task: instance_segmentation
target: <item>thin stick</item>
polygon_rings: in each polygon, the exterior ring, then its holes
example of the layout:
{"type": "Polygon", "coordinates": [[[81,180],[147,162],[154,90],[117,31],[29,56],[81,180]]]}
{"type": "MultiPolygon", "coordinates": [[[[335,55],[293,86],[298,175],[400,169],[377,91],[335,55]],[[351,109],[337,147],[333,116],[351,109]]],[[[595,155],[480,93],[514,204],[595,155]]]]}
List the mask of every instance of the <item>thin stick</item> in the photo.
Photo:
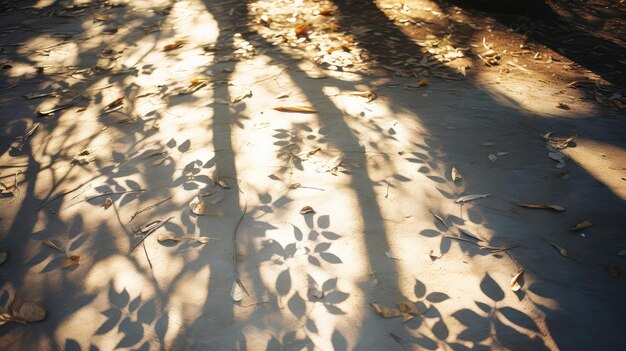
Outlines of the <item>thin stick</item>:
{"type": "Polygon", "coordinates": [[[244,207],[243,212],[241,216],[236,224],[234,231],[233,238],[233,265],[235,276],[235,282],[248,296],[249,294],[243,283],[242,283],[240,279],[240,275],[238,267],[238,259],[237,240],[237,236],[239,227],[245,216],[247,212],[247,206],[248,206],[246,194],[241,190],[241,186],[239,186],[239,191],[243,195],[244,201],[244,207]]]}
{"type": "Polygon", "coordinates": [[[155,207],[167,201],[172,198],[172,195],[170,195],[170,196],[154,204],[148,206],[142,209],[135,212],[131,217],[131,218],[128,223],[129,223],[138,215],[155,207]]]}
{"type": "Polygon", "coordinates": [[[37,207],[34,211],[37,211],[54,201],[77,190],[81,188],[81,186],[78,186],[78,187],[60,194],[49,200],[43,204],[37,207]]]}
{"type": "Polygon", "coordinates": [[[142,192],[147,191],[147,189],[138,189],[136,190],[131,190],[116,192],[108,192],[86,198],[82,200],[76,202],[66,207],[68,208],[73,206],[79,203],[88,201],[101,197],[111,195],[116,195],[129,193],[142,192]]]}
{"type": "Polygon", "coordinates": [[[148,253],[145,245],[145,241],[143,241],[142,244],[145,255],[151,269],[152,271],[153,269],[153,267],[150,259],[148,255],[148,253]]]}
{"type": "Polygon", "coordinates": [[[170,217],[164,221],[163,221],[157,225],[144,235],[137,243],[133,245],[130,251],[132,253],[139,244],[143,243],[146,238],[157,230],[172,219],[175,218],[172,216],[170,217]]]}

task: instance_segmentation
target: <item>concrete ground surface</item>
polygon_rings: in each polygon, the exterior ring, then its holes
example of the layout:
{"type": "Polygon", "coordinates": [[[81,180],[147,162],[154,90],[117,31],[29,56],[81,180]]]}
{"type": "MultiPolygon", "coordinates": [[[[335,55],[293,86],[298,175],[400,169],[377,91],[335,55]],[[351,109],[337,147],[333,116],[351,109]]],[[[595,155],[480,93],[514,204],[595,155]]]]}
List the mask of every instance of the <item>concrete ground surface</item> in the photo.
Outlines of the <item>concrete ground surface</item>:
{"type": "MultiPolygon", "coordinates": [[[[626,340],[626,236],[626,129],[619,61],[602,71],[530,39],[519,45],[515,32],[497,20],[433,1],[250,1],[83,1],[4,1],[0,21],[1,46],[0,247],[8,255],[0,268],[0,350],[619,350],[626,340]],[[19,300],[44,308],[44,320],[21,313],[19,300]],[[446,35],[444,31],[463,27],[481,34],[446,35]],[[428,33],[435,26],[464,14],[470,16],[428,33]],[[517,204],[552,205],[552,209],[522,207],[517,204]]],[[[623,50],[622,42],[607,40],[623,50]]]]}

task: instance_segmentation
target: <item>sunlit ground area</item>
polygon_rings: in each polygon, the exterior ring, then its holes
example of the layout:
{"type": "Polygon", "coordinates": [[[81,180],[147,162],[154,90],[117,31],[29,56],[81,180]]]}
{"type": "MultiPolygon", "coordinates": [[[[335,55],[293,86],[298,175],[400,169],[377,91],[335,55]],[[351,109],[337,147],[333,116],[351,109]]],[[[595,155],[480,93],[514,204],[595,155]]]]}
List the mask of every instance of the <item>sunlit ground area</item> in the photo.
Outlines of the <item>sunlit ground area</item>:
{"type": "MultiPolygon", "coordinates": [[[[626,138],[623,42],[610,36],[617,23],[608,19],[595,37],[594,61],[541,40],[518,16],[509,22],[441,1],[338,1],[320,0],[230,1],[174,0],[58,1],[4,1],[0,6],[0,350],[617,350],[625,342],[626,246],[626,138]]],[[[581,15],[554,2],[555,12],[567,21],[581,15]]],[[[620,2],[612,11],[625,12],[620,2]]]]}

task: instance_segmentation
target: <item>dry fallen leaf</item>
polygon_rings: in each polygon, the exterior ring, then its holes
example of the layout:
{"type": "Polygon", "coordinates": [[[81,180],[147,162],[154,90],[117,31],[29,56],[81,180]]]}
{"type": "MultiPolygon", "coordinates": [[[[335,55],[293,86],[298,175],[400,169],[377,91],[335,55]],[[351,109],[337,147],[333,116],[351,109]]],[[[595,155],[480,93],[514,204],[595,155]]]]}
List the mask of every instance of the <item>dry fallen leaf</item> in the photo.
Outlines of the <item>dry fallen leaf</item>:
{"type": "Polygon", "coordinates": [[[13,316],[11,314],[7,313],[0,313],[0,326],[5,324],[13,320],[13,316]]]}
{"type": "Polygon", "coordinates": [[[480,198],[484,198],[492,195],[490,194],[474,194],[470,195],[467,195],[459,198],[454,202],[458,203],[462,203],[472,201],[480,198]]]}
{"type": "Polygon", "coordinates": [[[196,242],[203,244],[207,244],[211,239],[210,237],[200,236],[201,237],[194,238],[196,242]]]}
{"type": "Polygon", "coordinates": [[[300,214],[303,215],[310,213],[316,214],[315,213],[317,212],[310,206],[305,206],[300,210],[300,214]]]}
{"type": "Polygon", "coordinates": [[[556,244],[547,240],[546,241],[546,242],[556,249],[563,257],[569,257],[567,251],[563,248],[556,244]]]}
{"type": "Polygon", "coordinates": [[[232,104],[236,104],[240,102],[244,99],[250,97],[252,97],[252,92],[251,90],[247,90],[245,93],[236,97],[232,100],[232,104]]]}
{"type": "Polygon", "coordinates": [[[578,223],[569,229],[572,231],[578,231],[586,229],[594,225],[590,222],[588,221],[585,221],[578,223]]]}
{"type": "Polygon", "coordinates": [[[516,292],[520,290],[521,289],[521,285],[519,283],[519,279],[523,274],[525,270],[521,269],[511,280],[510,285],[512,291],[516,292]]]}
{"type": "Polygon", "coordinates": [[[71,162],[72,163],[81,165],[86,164],[87,164],[92,161],[96,158],[92,155],[94,151],[93,149],[85,149],[75,155],[71,162]]]}
{"type": "Polygon", "coordinates": [[[430,85],[429,84],[429,82],[427,78],[422,78],[422,79],[418,81],[417,85],[419,86],[417,87],[422,87],[430,85]]]}
{"type": "Polygon", "coordinates": [[[418,316],[423,314],[412,301],[405,300],[398,303],[397,302],[398,310],[402,313],[403,321],[404,322],[406,322],[418,316]]]}
{"type": "Polygon", "coordinates": [[[319,12],[320,15],[325,16],[329,16],[333,15],[333,10],[329,8],[324,8],[326,9],[321,9],[319,12]]]}
{"type": "Polygon", "coordinates": [[[309,157],[313,155],[322,149],[318,147],[312,150],[307,152],[307,156],[309,157]]]}
{"type": "Polygon", "coordinates": [[[244,294],[243,290],[239,284],[235,281],[232,286],[231,291],[231,299],[232,297],[233,301],[238,302],[242,300],[243,298],[243,294],[244,294]]]}
{"type": "Polygon", "coordinates": [[[105,200],[103,205],[105,210],[109,208],[113,203],[113,201],[111,197],[107,197],[105,200]]]}
{"type": "Polygon", "coordinates": [[[370,305],[379,315],[385,318],[392,318],[402,316],[402,312],[398,310],[393,308],[389,308],[382,306],[375,302],[371,302],[370,305]]]}
{"type": "Polygon", "coordinates": [[[80,256],[78,255],[72,255],[63,260],[62,268],[67,268],[77,266],[79,266],[80,256]]]}
{"type": "Polygon", "coordinates": [[[230,185],[223,180],[221,179],[219,179],[215,182],[219,185],[224,189],[229,189],[231,188],[230,185]]]}
{"type": "Polygon", "coordinates": [[[294,183],[289,185],[289,189],[296,189],[300,187],[302,185],[299,183],[294,183]]]}
{"type": "Polygon", "coordinates": [[[94,22],[106,22],[111,20],[111,16],[107,14],[105,14],[95,13],[92,17],[94,22]]]}
{"type": "Polygon", "coordinates": [[[1,249],[0,250],[0,266],[6,262],[8,257],[8,253],[5,250],[1,249]]]}
{"type": "Polygon", "coordinates": [[[287,112],[306,113],[316,113],[316,111],[313,107],[307,106],[278,106],[273,109],[282,112],[287,112]]]}
{"type": "Polygon", "coordinates": [[[492,142],[484,142],[480,144],[482,145],[480,146],[489,147],[496,145],[492,142]]]}
{"type": "Polygon", "coordinates": [[[513,203],[516,205],[522,207],[534,209],[550,209],[556,211],[565,211],[565,208],[557,205],[549,204],[533,204],[513,203]]]}
{"type": "Polygon", "coordinates": [[[163,48],[163,51],[171,51],[182,47],[186,42],[185,40],[178,40],[174,42],[175,43],[165,45],[163,48]]]}
{"type": "Polygon", "coordinates": [[[283,99],[289,97],[289,95],[292,93],[290,92],[282,92],[278,94],[275,98],[276,99],[283,99]]]}
{"type": "Polygon", "coordinates": [[[451,174],[451,178],[453,182],[455,182],[461,179],[463,179],[462,178],[459,173],[456,167],[452,167],[451,174]]]}
{"type": "Polygon", "coordinates": [[[11,314],[14,319],[18,322],[23,323],[32,323],[40,321],[46,318],[46,311],[40,304],[33,302],[22,302],[18,297],[11,305],[11,314]]]}
{"type": "Polygon", "coordinates": [[[104,108],[105,111],[109,111],[113,110],[122,106],[124,101],[124,97],[123,96],[116,99],[104,107],[104,108]]]}
{"type": "Polygon", "coordinates": [[[488,156],[489,160],[494,161],[495,161],[499,158],[497,156],[493,154],[489,154],[488,156]]]}
{"type": "Polygon", "coordinates": [[[189,206],[191,211],[195,214],[201,216],[206,214],[206,206],[205,202],[200,198],[202,197],[196,197],[190,202],[189,206]]]}
{"type": "Polygon", "coordinates": [[[164,233],[160,233],[157,237],[157,241],[161,243],[166,242],[170,242],[168,241],[174,242],[178,242],[182,239],[179,236],[172,232],[162,232],[164,233]]]}
{"type": "Polygon", "coordinates": [[[296,37],[307,36],[309,31],[309,24],[307,23],[304,24],[299,26],[295,28],[295,31],[296,37]]]}
{"type": "Polygon", "coordinates": [[[62,252],[64,252],[66,251],[57,244],[50,240],[44,240],[44,244],[49,247],[62,252]]]}

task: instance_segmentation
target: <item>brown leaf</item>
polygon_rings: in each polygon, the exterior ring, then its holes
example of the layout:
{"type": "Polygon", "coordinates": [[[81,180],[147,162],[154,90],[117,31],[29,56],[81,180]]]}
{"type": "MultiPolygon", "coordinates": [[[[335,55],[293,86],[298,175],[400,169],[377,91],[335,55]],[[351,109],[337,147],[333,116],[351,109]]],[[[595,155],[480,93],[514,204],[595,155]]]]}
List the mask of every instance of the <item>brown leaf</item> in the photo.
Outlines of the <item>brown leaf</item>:
{"type": "Polygon", "coordinates": [[[124,97],[123,96],[116,99],[103,108],[106,110],[111,110],[116,108],[122,106],[124,101],[124,97]]]}
{"type": "Polygon", "coordinates": [[[104,202],[103,207],[104,205],[105,210],[109,208],[113,203],[113,201],[111,197],[107,197],[104,202]]]}
{"type": "Polygon", "coordinates": [[[77,266],[79,266],[80,256],[78,255],[72,255],[64,260],[62,266],[62,268],[67,268],[77,266]]]}
{"type": "Polygon", "coordinates": [[[427,78],[422,78],[422,79],[418,81],[417,85],[419,86],[417,87],[424,87],[429,85],[429,82],[427,78]]]}
{"type": "Polygon", "coordinates": [[[273,109],[282,112],[287,112],[306,113],[314,113],[318,112],[312,107],[308,106],[278,106],[273,109]]]}
{"type": "Polygon", "coordinates": [[[549,204],[533,204],[513,203],[516,205],[522,207],[534,209],[550,209],[552,210],[562,212],[560,211],[565,211],[565,208],[557,205],[549,204]]]}
{"type": "Polygon", "coordinates": [[[59,245],[54,242],[50,240],[44,240],[44,244],[49,247],[62,252],[65,252],[65,250],[59,246],[59,245]]]}
{"type": "Polygon", "coordinates": [[[298,37],[307,36],[309,31],[309,24],[307,23],[304,24],[299,26],[295,28],[295,33],[297,38],[298,37]]]}
{"type": "Polygon", "coordinates": [[[201,216],[206,214],[206,206],[205,202],[200,198],[202,197],[196,197],[190,202],[189,206],[191,211],[195,214],[201,216]]]}
{"type": "Polygon", "coordinates": [[[593,226],[594,225],[590,222],[588,221],[585,221],[578,223],[569,229],[572,231],[578,231],[586,229],[593,226]]]}
{"type": "Polygon", "coordinates": [[[40,321],[46,318],[46,311],[40,304],[33,302],[22,302],[20,298],[16,298],[11,307],[11,314],[16,321],[23,323],[32,323],[40,321]]]}
{"type": "Polygon", "coordinates": [[[307,151],[307,156],[311,156],[315,154],[316,153],[322,149],[318,147],[314,149],[308,152],[307,151]]]}
{"type": "Polygon", "coordinates": [[[300,210],[300,214],[303,215],[305,215],[309,213],[311,213],[315,214],[317,212],[310,206],[305,206],[300,210]]]}
{"type": "Polygon", "coordinates": [[[546,242],[556,249],[560,254],[561,256],[565,257],[569,257],[567,252],[565,249],[554,243],[546,240],[546,242]]]}
{"type": "Polygon", "coordinates": [[[0,326],[5,324],[13,320],[13,316],[11,314],[7,313],[0,313],[0,326]]]}
{"type": "Polygon", "coordinates": [[[397,303],[398,309],[402,314],[403,320],[403,322],[407,322],[415,317],[423,314],[417,307],[413,302],[407,300],[397,303]]]}
{"type": "Polygon", "coordinates": [[[289,185],[289,189],[296,189],[300,187],[302,185],[299,183],[294,183],[289,185]]]}
{"type": "Polygon", "coordinates": [[[520,290],[521,289],[521,285],[519,283],[519,279],[523,274],[525,270],[521,269],[511,280],[510,285],[512,291],[516,292],[520,290]]]}
{"type": "Polygon", "coordinates": [[[178,40],[171,44],[168,44],[163,47],[163,51],[170,51],[181,48],[187,42],[184,40],[178,40]]]}
{"type": "Polygon", "coordinates": [[[381,316],[385,318],[391,318],[398,317],[402,316],[402,312],[398,310],[397,309],[384,307],[375,302],[371,302],[370,305],[375,311],[377,313],[381,316]]]}
{"type": "Polygon", "coordinates": [[[325,16],[329,16],[333,15],[333,9],[327,8],[323,9],[322,8],[319,12],[320,15],[325,16]]]}

